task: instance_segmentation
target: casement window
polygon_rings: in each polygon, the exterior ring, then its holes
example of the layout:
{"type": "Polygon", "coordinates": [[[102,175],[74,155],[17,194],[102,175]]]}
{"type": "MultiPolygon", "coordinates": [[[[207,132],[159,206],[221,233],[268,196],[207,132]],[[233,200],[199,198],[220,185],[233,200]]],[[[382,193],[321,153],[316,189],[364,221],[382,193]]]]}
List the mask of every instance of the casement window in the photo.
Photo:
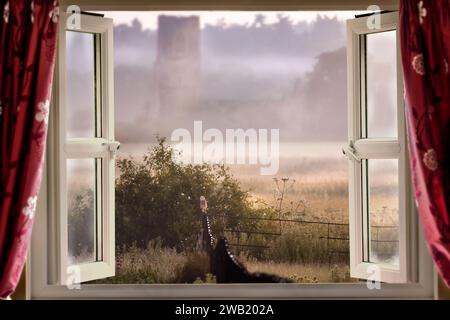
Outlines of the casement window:
{"type": "Polygon", "coordinates": [[[55,242],[54,259],[55,264],[54,280],[59,283],[83,282],[115,275],[114,180],[115,163],[114,154],[119,144],[114,139],[113,69],[112,54],[112,20],[97,16],[83,14],[79,25],[66,23],[68,15],[61,15],[58,44],[58,63],[55,81],[56,88],[53,101],[57,109],[53,118],[51,152],[49,167],[56,168],[52,180],[56,197],[50,199],[59,215],[54,217],[55,242]],[[87,218],[80,223],[75,224],[75,219],[80,219],[80,214],[74,210],[88,210],[87,218]],[[84,95],[81,99],[73,95],[74,88],[78,86],[82,88],[84,95]],[[74,206],[73,202],[83,202],[83,206],[74,206]]]}
{"type": "Polygon", "coordinates": [[[362,17],[348,21],[348,98],[349,102],[348,117],[348,125],[349,145],[345,151],[350,160],[349,174],[350,242],[350,258],[351,276],[359,279],[376,278],[383,282],[394,283],[404,283],[412,280],[411,267],[411,247],[413,243],[410,226],[413,218],[413,212],[406,144],[402,73],[400,61],[398,25],[398,12],[393,12],[370,18],[362,17]],[[392,252],[383,255],[380,248],[389,243],[392,252]],[[385,68],[378,70],[374,68],[376,59],[383,61],[385,68]],[[374,73],[384,72],[384,82],[376,81],[374,73]],[[386,169],[394,173],[395,179],[389,179],[386,174],[386,169]],[[389,197],[383,196],[379,191],[383,188],[388,191],[389,197]],[[388,210],[386,204],[389,198],[395,199],[388,210]],[[377,241],[381,233],[384,233],[383,241],[377,241]]]}
{"type": "MultiPolygon", "coordinates": [[[[68,17],[62,14],[59,26],[58,57],[55,73],[46,168],[38,205],[30,259],[29,275],[32,298],[218,298],[231,297],[243,298],[356,297],[361,298],[432,297],[432,267],[417,222],[407,158],[402,76],[400,65],[397,27],[398,13],[379,14],[380,25],[373,29],[364,16],[347,22],[348,102],[348,145],[343,149],[349,160],[349,222],[350,266],[351,278],[358,279],[350,283],[272,284],[257,285],[247,284],[212,284],[142,285],[84,284],[90,281],[115,276],[115,154],[119,146],[114,134],[113,20],[98,15],[81,14],[81,24],[66,23],[68,17]],[[370,290],[365,279],[383,282],[381,290],[370,290]],[[373,72],[386,72],[386,80],[383,84],[373,80],[373,72]],[[72,223],[78,216],[74,210],[85,210],[89,219],[72,223]],[[382,70],[373,68],[374,59],[386,66],[382,70]],[[74,99],[73,93],[84,91],[83,97],[74,99]],[[73,290],[72,284],[83,283],[80,290],[73,290]],[[389,206],[384,205],[389,194],[389,206]],[[390,219],[384,219],[387,209],[390,219]],[[74,201],[81,205],[73,206],[74,201]]],[[[111,10],[106,6],[96,6],[95,2],[85,10],[111,10]]],[[[143,8],[123,5],[124,10],[134,10],[143,8]]]]}

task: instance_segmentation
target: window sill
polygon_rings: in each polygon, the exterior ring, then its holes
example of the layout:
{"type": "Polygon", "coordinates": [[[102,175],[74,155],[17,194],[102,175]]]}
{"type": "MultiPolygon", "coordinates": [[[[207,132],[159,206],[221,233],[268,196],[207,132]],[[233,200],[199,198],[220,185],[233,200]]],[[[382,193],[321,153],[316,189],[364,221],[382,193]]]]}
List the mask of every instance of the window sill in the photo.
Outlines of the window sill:
{"type": "Polygon", "coordinates": [[[433,290],[418,283],[414,284],[382,284],[381,289],[369,290],[364,282],[359,284],[274,284],[221,284],[197,285],[179,284],[163,285],[159,284],[153,285],[82,285],[80,289],[69,290],[64,286],[52,285],[46,286],[40,290],[32,290],[32,299],[72,299],[83,298],[101,299],[122,298],[131,299],[135,298],[162,299],[189,299],[193,298],[206,299],[215,299],[219,298],[226,299],[294,299],[298,298],[309,299],[319,298],[324,299],[342,298],[353,299],[433,299],[433,290]]]}

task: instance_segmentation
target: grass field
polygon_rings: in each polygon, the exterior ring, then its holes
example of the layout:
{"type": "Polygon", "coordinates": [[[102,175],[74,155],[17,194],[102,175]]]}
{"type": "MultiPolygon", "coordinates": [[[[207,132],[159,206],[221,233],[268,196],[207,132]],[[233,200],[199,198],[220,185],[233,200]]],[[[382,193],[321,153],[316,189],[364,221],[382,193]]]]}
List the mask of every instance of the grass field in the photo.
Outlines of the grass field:
{"type": "MultiPolygon", "coordinates": [[[[96,281],[92,283],[111,284],[131,283],[135,284],[182,283],[215,283],[214,277],[208,275],[208,257],[202,254],[190,253],[178,253],[172,249],[162,247],[158,241],[152,241],[145,250],[133,247],[117,254],[116,276],[111,278],[96,281]]],[[[275,274],[288,278],[298,283],[356,282],[350,277],[348,264],[335,264],[331,266],[320,264],[280,263],[269,261],[259,261],[242,253],[239,258],[250,272],[263,272],[275,274]]]]}

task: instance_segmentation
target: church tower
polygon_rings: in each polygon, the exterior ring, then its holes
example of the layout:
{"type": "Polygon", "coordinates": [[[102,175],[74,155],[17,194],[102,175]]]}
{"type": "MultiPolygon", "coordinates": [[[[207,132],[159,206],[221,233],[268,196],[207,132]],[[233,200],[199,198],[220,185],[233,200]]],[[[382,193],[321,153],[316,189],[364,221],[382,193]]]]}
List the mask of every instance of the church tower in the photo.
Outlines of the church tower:
{"type": "MultiPolygon", "coordinates": [[[[174,16],[160,15],[158,18],[158,46],[156,64],[157,87],[159,99],[159,108],[160,113],[163,117],[170,116],[173,121],[176,117],[181,118],[196,106],[199,100],[201,75],[200,72],[200,26],[199,17],[195,16],[187,17],[178,17],[174,16]]],[[[171,125],[175,125],[172,121],[171,125]]]]}

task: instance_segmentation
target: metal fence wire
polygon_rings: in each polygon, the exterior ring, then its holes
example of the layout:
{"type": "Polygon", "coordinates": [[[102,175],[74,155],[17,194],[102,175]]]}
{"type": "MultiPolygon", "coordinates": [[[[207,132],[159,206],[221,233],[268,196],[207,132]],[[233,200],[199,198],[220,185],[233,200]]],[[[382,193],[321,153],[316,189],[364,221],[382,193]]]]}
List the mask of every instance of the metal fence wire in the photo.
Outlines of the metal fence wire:
{"type": "MultiPolygon", "coordinates": [[[[253,220],[257,222],[273,223],[279,226],[279,232],[269,232],[258,230],[243,230],[239,228],[224,228],[223,233],[233,234],[238,241],[230,242],[228,246],[236,248],[236,251],[255,248],[260,249],[270,249],[271,245],[264,245],[247,242],[240,243],[239,239],[244,238],[242,235],[246,235],[246,239],[252,238],[251,235],[258,235],[268,237],[279,237],[283,235],[287,225],[301,225],[305,226],[309,225],[314,231],[312,234],[315,241],[321,241],[325,242],[329,264],[331,264],[335,256],[349,256],[349,223],[328,222],[292,219],[270,218],[258,217],[241,217],[242,220],[253,220]],[[340,241],[344,245],[337,245],[340,241]]],[[[398,247],[398,225],[371,225],[368,234],[370,234],[371,251],[375,254],[379,252],[384,247],[389,246],[391,251],[398,247]]],[[[304,237],[305,235],[299,232],[298,237],[304,237]]]]}

